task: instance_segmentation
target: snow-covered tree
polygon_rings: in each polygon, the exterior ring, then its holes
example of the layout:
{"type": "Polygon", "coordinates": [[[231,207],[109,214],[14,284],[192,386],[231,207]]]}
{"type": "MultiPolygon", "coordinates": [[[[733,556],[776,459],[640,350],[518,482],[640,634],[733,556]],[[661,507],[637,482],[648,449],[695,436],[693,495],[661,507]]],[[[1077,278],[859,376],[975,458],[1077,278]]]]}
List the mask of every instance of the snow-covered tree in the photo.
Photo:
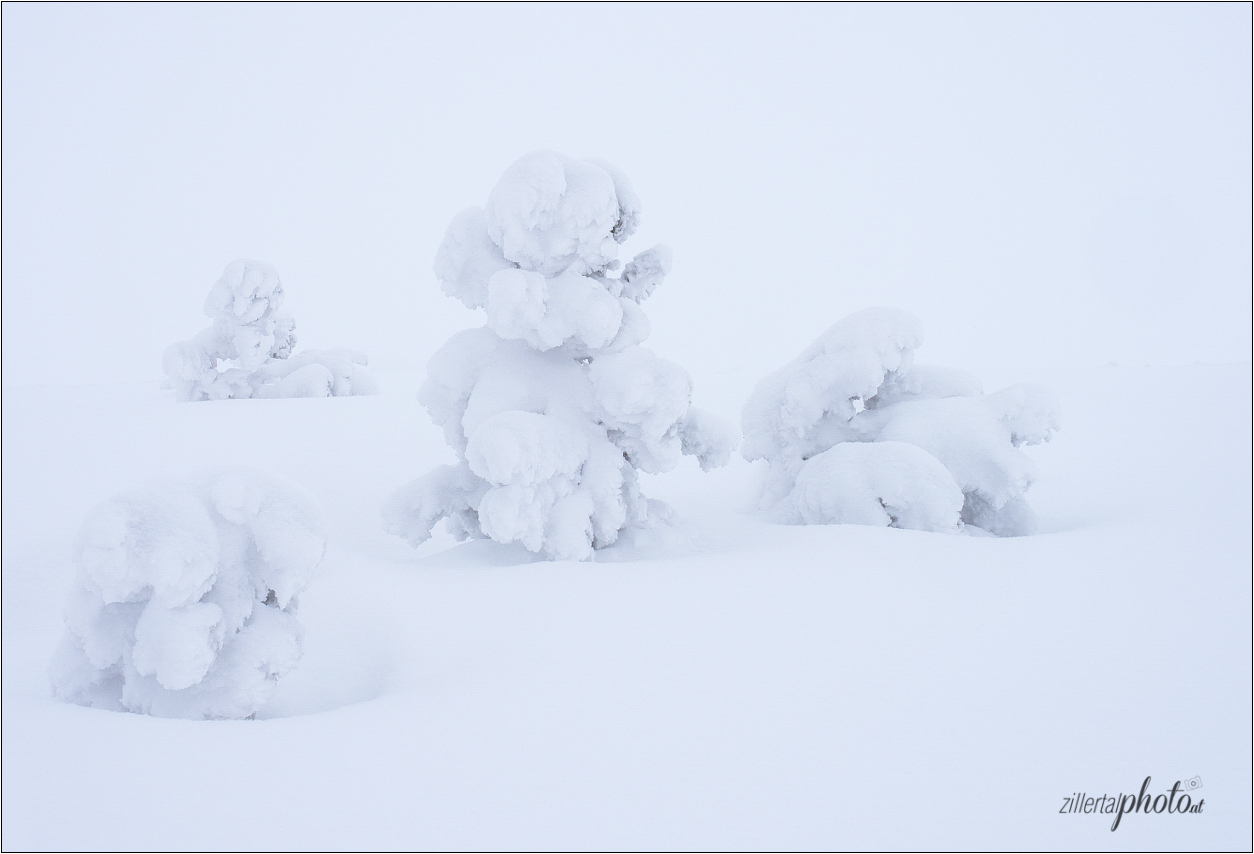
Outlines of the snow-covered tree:
{"type": "Polygon", "coordinates": [[[230,473],[199,483],[162,485],[118,495],[93,511],[83,523],[75,548],[76,578],[65,609],[67,630],[51,666],[54,691],[60,698],[83,705],[179,718],[241,718],[251,716],[272,695],[279,679],[296,666],[301,656],[303,631],[295,616],[298,597],[324,556],[325,538],[311,501],[291,488],[260,476],[230,473]]]}
{"type": "Polygon", "coordinates": [[[377,393],[377,385],[364,367],[368,360],[362,352],[341,349],[311,350],[292,356],[296,340],[294,318],[281,309],[285,293],[276,270],[258,261],[236,260],[228,266],[208,295],[203,310],[214,322],[191,339],[167,347],[162,362],[168,381],[181,401],[260,397],[319,397],[377,393]]]}
{"type": "Polygon", "coordinates": [[[1047,389],[1023,383],[986,395],[979,380],[961,371],[913,363],[913,352],[922,342],[921,324],[908,313],[890,309],[869,309],[840,320],[789,364],[759,382],[742,412],[744,458],[767,461],[769,468],[761,503],[781,521],[799,524],[857,523],[954,532],[970,525],[1004,537],[1034,532],[1037,519],[1023,496],[1035,478],[1033,464],[1020,447],[1047,441],[1061,425],[1058,400],[1047,389]]]}
{"type": "Polygon", "coordinates": [[[640,494],[637,471],[656,473],[673,469],[682,453],[696,456],[704,470],[727,463],[736,440],[730,425],[690,405],[692,382],[683,369],[640,346],[650,332],[649,322],[639,304],[659,286],[671,266],[671,250],[661,245],[643,251],[622,267],[617,252],[638,226],[641,204],[623,174],[608,164],[539,150],[512,164],[491,192],[485,207],[465,210],[452,219],[433,266],[446,294],[486,313],[487,325],[455,334],[432,358],[419,397],[457,455],[458,464],[442,466],[398,491],[383,509],[387,529],[418,546],[442,518],[456,538],[487,537],[502,543],[518,542],[553,559],[586,559],[594,549],[612,545],[626,527],[646,525],[662,508],[640,494]]]}

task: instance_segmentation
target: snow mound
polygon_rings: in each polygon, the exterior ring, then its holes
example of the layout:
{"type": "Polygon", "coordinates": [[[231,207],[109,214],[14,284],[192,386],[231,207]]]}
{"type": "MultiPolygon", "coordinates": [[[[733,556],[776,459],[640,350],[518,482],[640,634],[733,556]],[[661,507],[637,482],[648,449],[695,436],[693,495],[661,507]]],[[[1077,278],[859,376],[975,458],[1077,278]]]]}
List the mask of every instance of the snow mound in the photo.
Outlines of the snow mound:
{"type": "Polygon", "coordinates": [[[1060,426],[1060,404],[1046,388],[1020,384],[986,396],[978,379],[958,370],[914,364],[914,352],[923,341],[919,321],[904,311],[880,308],[855,313],[834,325],[792,362],[759,382],[741,412],[746,460],[766,459],[769,468],[761,504],[783,520],[809,524],[853,522],[956,532],[966,524],[1005,536],[1033,533],[1037,520],[1023,497],[1035,478],[1034,466],[1020,447],[1047,441],[1060,426]],[[953,485],[963,499],[952,509],[953,485]]]}
{"type": "Polygon", "coordinates": [[[441,467],[396,492],[384,507],[384,527],[415,545],[425,542],[442,518],[456,538],[485,537],[503,543],[517,542],[552,559],[584,559],[612,544],[629,528],[645,528],[666,514],[662,506],[639,493],[637,472],[661,473],[673,469],[683,454],[695,456],[704,470],[726,464],[738,440],[731,425],[691,406],[692,382],[684,370],[640,346],[649,334],[649,322],[639,304],[660,285],[671,267],[671,251],[661,244],[636,255],[616,278],[618,248],[638,227],[641,207],[625,176],[609,164],[542,151],[527,155],[508,168],[490,195],[486,208],[463,211],[452,220],[433,266],[446,294],[486,313],[486,326],[457,333],[432,357],[419,398],[459,458],[459,465],[441,467]]]}
{"type": "Polygon", "coordinates": [[[856,524],[886,526],[950,533],[960,528],[960,515],[964,501],[963,494],[944,465],[924,450],[904,442],[886,441],[870,443],[849,442],[838,445],[804,462],[792,491],[778,511],[780,520],[800,524],[856,524]]]}
{"type": "Polygon", "coordinates": [[[256,397],[319,397],[377,393],[377,384],[364,368],[368,358],[360,352],[344,350],[310,350],[293,356],[296,339],[294,318],[281,310],[285,292],[275,269],[258,261],[238,260],[231,263],[211,289],[203,308],[214,323],[191,339],[170,345],[163,355],[163,370],[179,401],[234,399],[256,397]]]}
{"type": "Polygon", "coordinates": [[[85,519],[75,546],[76,578],[66,606],[66,633],[52,663],[52,680],[56,696],[83,705],[176,718],[246,718],[270,699],[279,679],[294,668],[302,655],[302,629],[295,616],[299,596],[323,558],[326,541],[311,501],[290,487],[257,475],[230,473],[197,483],[163,485],[121,494],[101,505],[85,519]]]}

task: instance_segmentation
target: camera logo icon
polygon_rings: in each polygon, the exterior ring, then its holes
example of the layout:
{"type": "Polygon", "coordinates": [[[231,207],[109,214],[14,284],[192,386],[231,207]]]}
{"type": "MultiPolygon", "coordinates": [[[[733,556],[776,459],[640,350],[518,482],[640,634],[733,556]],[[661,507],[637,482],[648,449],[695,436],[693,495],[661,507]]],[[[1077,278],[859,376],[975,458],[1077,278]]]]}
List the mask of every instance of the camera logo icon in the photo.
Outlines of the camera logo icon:
{"type": "Polygon", "coordinates": [[[1195,791],[1202,788],[1202,780],[1200,776],[1195,776],[1193,777],[1182,781],[1181,787],[1182,791],[1188,792],[1195,791]]]}

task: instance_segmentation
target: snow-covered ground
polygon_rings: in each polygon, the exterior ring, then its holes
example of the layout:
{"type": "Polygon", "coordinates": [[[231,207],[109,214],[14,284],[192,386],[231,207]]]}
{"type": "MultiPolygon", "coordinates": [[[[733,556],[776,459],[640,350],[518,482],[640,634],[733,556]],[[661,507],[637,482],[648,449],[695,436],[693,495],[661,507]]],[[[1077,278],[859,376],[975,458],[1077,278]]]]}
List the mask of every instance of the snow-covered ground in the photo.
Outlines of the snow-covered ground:
{"type": "MultiPolygon", "coordinates": [[[[1044,530],[1034,537],[994,539],[853,526],[779,526],[750,511],[760,462],[703,473],[691,458],[666,476],[641,476],[645,494],[670,502],[679,517],[674,529],[597,553],[594,563],[550,562],[485,540],[458,545],[441,532],[416,551],[381,529],[379,504],[416,473],[454,458],[414,397],[421,375],[381,373],[379,397],[177,403],[154,384],[39,387],[6,383],[3,394],[3,845],[5,849],[739,848],[1249,849],[1251,842],[1251,365],[1060,370],[1046,379],[1063,401],[1063,432],[1032,450],[1041,477],[1029,495],[1044,530]],[[85,709],[53,700],[46,676],[71,575],[70,544],[86,511],[126,486],[234,466],[269,469],[310,489],[326,513],[329,555],[301,604],[307,655],[255,721],[195,722],[85,709]],[[1155,793],[1196,774],[1204,781],[1202,814],[1127,816],[1112,834],[1112,815],[1058,814],[1067,796],[1135,793],[1148,775],[1155,793]]],[[[699,404],[734,419],[761,370],[693,371],[699,404]]]]}
{"type": "MultiPolygon", "coordinates": [[[[3,849],[1151,849],[1251,848],[1251,8],[1249,4],[637,4],[448,4],[4,4],[2,33],[3,815],[3,849]],[[644,438],[641,401],[609,393],[634,376],[673,380],[648,436],[710,451],[708,421],[683,405],[688,372],[694,407],[737,424],[751,390],[839,320],[875,306],[910,312],[927,331],[918,362],[970,371],[988,391],[1038,382],[1061,401],[1061,431],[1047,444],[1023,448],[1040,474],[1027,496],[1041,529],[1020,539],[840,525],[782,526],[753,508],[766,459],[702,472],[691,457],[666,474],[637,454],[642,492],[674,507],[671,526],[623,537],[585,563],[540,560],[521,546],[426,535],[424,514],[388,514],[419,548],[384,530],[387,497],[464,453],[474,489],[510,490],[488,527],[512,534],[509,511],[535,522],[565,499],[581,446],[555,427],[537,447],[563,450],[542,476],[491,461],[478,437],[442,434],[415,398],[431,356],[483,322],[541,355],[576,331],[588,350],[624,352],[648,315],[648,347],[676,370],[601,354],[585,368],[594,403],[622,424],[582,424],[589,447],[644,438]],[[271,695],[247,693],[249,720],[185,721],[89,709],[54,700],[49,679],[80,524],[99,502],[162,477],[198,483],[223,468],[266,471],[311,493],[326,522],[327,553],[300,602],[306,655],[271,695]],[[555,169],[540,169],[539,197],[492,189],[537,148],[608,161],[623,171],[562,160],[580,203],[550,218],[555,169]],[[1194,777],[1197,813],[1114,816],[1067,812],[1068,798],[1137,794],[1148,776],[1151,797],[1194,777]],[[204,297],[231,259],[254,259],[282,273],[283,311],[273,276],[232,274],[232,317],[205,332],[204,297]],[[357,391],[358,360],[332,346],[367,353],[380,395],[276,400],[272,394],[357,391]],[[156,384],[163,370],[191,397],[234,389],[258,398],[179,403],[156,384]],[[568,325],[583,298],[632,323],[568,325]],[[516,500],[544,480],[552,505],[516,500]],[[613,244],[640,224],[612,270],[613,244]]],[[[936,487],[921,526],[952,529],[961,472],[922,436],[935,414],[965,412],[963,431],[1003,416],[976,402],[885,409],[863,396],[858,439],[884,438],[874,466],[824,425],[784,456],[782,519],[834,520],[924,476],[936,487]],[[822,489],[848,470],[878,476],[865,496],[822,489]]],[[[211,515],[194,542],[233,557],[213,600],[275,609],[261,531],[233,488],[183,498],[211,515]]],[[[586,554],[570,501],[550,557],[586,554]]],[[[484,389],[570,387],[529,369],[484,389]]],[[[609,543],[619,507],[593,503],[609,543]]],[[[445,404],[470,390],[453,376],[445,404]]],[[[184,602],[154,588],[161,609],[184,602]]]]}

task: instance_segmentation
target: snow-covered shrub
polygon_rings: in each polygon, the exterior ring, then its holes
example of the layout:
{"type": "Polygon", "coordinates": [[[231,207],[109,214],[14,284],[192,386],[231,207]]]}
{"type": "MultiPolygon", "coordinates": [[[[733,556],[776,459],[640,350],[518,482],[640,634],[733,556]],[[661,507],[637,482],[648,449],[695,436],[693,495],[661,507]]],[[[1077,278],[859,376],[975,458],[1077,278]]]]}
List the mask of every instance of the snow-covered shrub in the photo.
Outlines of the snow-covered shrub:
{"type": "Polygon", "coordinates": [[[310,350],[291,355],[296,342],[294,318],[281,310],[285,292],[274,268],[256,261],[236,260],[229,265],[210,291],[203,309],[214,322],[191,339],[171,345],[164,353],[163,366],[169,385],[174,388],[179,399],[186,401],[258,397],[319,397],[377,393],[377,385],[365,369],[366,355],[350,350],[310,350]]]}
{"type": "Polygon", "coordinates": [[[66,606],[67,631],[53,661],[52,678],[56,696],[78,704],[178,718],[243,718],[252,715],[272,694],[280,678],[295,667],[301,656],[303,631],[295,616],[298,597],[324,556],[325,539],[312,503],[293,489],[257,475],[233,473],[216,476],[202,483],[160,485],[119,495],[95,509],[84,522],[75,545],[76,578],[66,606]]]}
{"type": "Polygon", "coordinates": [[[748,460],[764,459],[770,465],[761,503],[781,521],[809,524],[851,522],[938,531],[959,531],[966,524],[1000,535],[1020,535],[1035,531],[1036,519],[1023,496],[1035,478],[1032,463],[1019,447],[1047,441],[1060,426],[1059,405],[1051,392],[1036,385],[1020,384],[986,396],[979,380],[959,370],[915,364],[912,356],[923,340],[919,322],[905,311],[871,309],[849,316],[830,328],[795,360],[759,382],[742,411],[743,455],[748,460]]]}
{"type": "Polygon", "coordinates": [[[671,266],[671,252],[661,244],[638,254],[617,274],[619,245],[633,235],[640,218],[640,203],[623,174],[608,164],[538,150],[511,165],[492,191],[485,207],[466,210],[452,219],[433,266],[446,294],[486,313],[487,325],[455,334],[432,358],[419,397],[459,458],[458,464],[440,467],[398,491],[383,508],[386,528],[418,546],[442,518],[456,538],[487,537],[502,543],[516,542],[554,559],[583,559],[616,541],[624,528],[649,522],[650,505],[638,488],[637,471],[656,473],[673,469],[682,453],[696,456],[704,470],[727,463],[736,441],[730,425],[691,406],[692,383],[683,369],[640,346],[649,334],[649,322],[639,305],[660,284],[671,266]]]}

